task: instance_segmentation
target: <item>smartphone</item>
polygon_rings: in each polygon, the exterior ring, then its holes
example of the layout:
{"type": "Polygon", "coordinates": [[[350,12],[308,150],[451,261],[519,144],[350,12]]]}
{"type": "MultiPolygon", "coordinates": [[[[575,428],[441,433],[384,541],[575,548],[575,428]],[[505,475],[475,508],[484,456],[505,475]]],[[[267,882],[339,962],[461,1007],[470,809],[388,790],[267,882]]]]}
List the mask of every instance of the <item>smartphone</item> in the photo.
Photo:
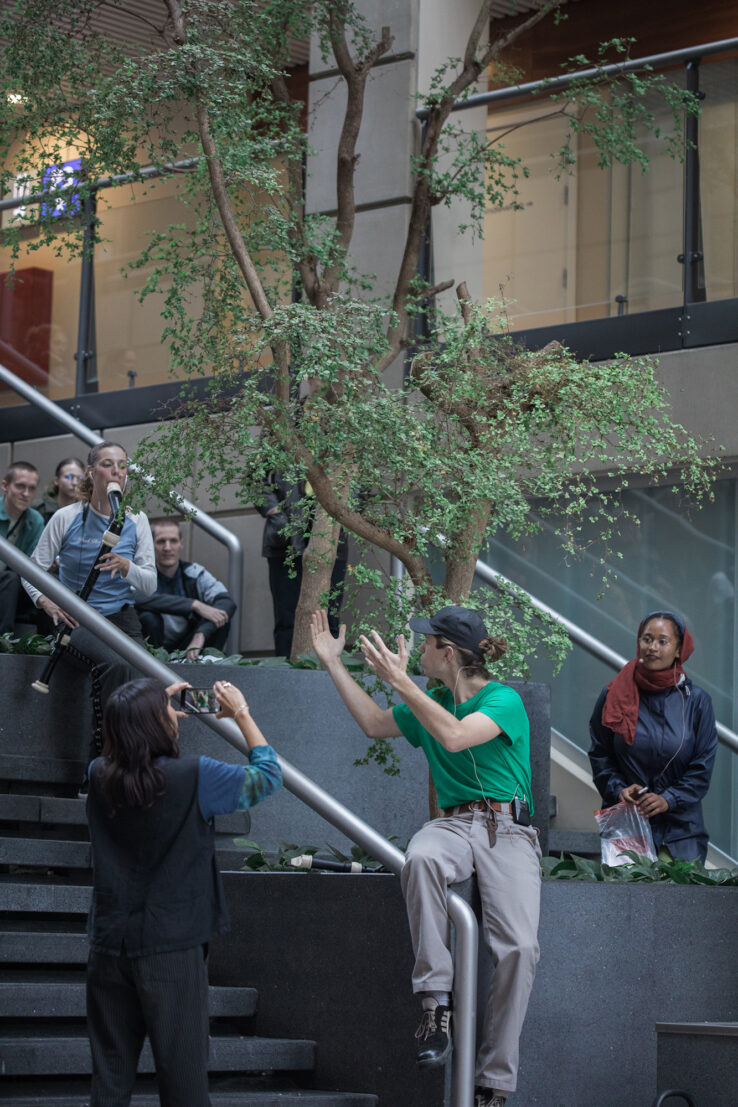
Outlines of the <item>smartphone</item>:
{"type": "Polygon", "coordinates": [[[181,690],[180,703],[181,709],[188,713],[195,714],[214,714],[220,709],[214,692],[212,688],[195,688],[189,687],[181,690]]]}
{"type": "Polygon", "coordinates": [[[530,811],[527,802],[516,796],[512,799],[511,810],[513,821],[517,824],[526,827],[531,825],[530,811]]]}

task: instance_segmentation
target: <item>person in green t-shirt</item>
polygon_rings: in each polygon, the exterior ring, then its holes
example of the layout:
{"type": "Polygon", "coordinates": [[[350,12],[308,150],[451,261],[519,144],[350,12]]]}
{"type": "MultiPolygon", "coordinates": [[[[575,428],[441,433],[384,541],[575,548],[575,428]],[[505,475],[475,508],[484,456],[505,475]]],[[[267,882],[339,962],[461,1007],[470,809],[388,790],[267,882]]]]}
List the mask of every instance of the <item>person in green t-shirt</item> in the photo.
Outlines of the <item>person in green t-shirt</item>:
{"type": "Polygon", "coordinates": [[[490,637],[479,614],[468,608],[450,605],[428,619],[411,618],[411,629],[426,636],[421,655],[424,675],[438,679],[444,686],[425,693],[408,675],[405,639],[399,636],[397,654],[389,649],[376,631],[359,641],[369,667],[393,688],[403,703],[383,710],[352,678],[340,660],[345,644],[345,625],[334,639],[324,610],[312,615],[312,645],[358,725],[372,738],[404,735],[428,760],[443,816],[425,824],[410,840],[401,879],[415,955],[412,990],[421,997],[423,1016],[416,1037],[420,1041],[416,1059],[421,1068],[444,1063],[451,1052],[450,1022],[453,967],[446,900],[448,885],[476,875],[482,907],[484,936],[495,964],[476,1067],[475,1107],[501,1107],[516,1085],[520,1035],[539,955],[537,935],[540,897],[540,854],[536,829],[529,825],[532,808],[529,754],[529,724],[521,699],[515,691],[490,679],[485,662],[497,660],[508,648],[503,639],[490,637]]]}

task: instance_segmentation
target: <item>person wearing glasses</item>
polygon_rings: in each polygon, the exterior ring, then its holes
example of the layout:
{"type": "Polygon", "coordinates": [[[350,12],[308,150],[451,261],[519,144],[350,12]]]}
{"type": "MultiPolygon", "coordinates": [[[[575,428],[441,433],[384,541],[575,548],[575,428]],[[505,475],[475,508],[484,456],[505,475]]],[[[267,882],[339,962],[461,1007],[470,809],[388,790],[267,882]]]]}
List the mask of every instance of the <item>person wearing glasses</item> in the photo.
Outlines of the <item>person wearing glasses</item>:
{"type": "MultiPolygon", "coordinates": [[[[0,536],[8,541],[24,554],[32,555],[44,527],[43,517],[32,506],[39,482],[39,472],[31,462],[15,461],[8,469],[0,485],[0,536]]],[[[14,633],[16,621],[35,620],[33,608],[23,590],[20,576],[0,559],[0,634],[14,633]]]]}

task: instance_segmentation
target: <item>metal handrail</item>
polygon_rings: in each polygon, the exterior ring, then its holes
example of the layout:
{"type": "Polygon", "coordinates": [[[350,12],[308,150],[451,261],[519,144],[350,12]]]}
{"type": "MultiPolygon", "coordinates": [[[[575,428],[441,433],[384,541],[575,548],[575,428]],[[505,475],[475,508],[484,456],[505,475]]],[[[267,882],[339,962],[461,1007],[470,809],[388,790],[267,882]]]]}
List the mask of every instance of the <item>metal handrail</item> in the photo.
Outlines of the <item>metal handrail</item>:
{"type": "MultiPolygon", "coordinates": [[[[228,591],[239,606],[242,602],[244,562],[243,547],[236,535],[173,489],[168,498],[173,506],[191,516],[193,522],[228,549],[228,567],[227,582],[228,591]]],[[[37,407],[66,429],[91,446],[104,442],[103,437],[58,406],[0,364],[0,380],[37,407]]],[[[235,653],[239,647],[238,622],[231,619],[226,645],[235,653]]],[[[142,471],[139,466],[131,465],[131,471],[149,485],[153,483],[153,478],[142,471]]]]}
{"type": "MultiPolygon", "coordinates": [[[[148,180],[194,169],[204,158],[198,156],[162,166],[146,166],[132,172],[99,178],[93,182],[85,182],[87,188],[94,193],[101,189],[148,180]]],[[[54,188],[20,197],[13,197],[0,200],[0,212],[30,206],[41,204],[51,196],[79,191],[82,183],[78,180],[71,180],[54,188]]]]}
{"type": "MultiPolygon", "coordinates": [[[[477,560],[474,573],[490,585],[503,589],[511,589],[524,595],[535,608],[556,622],[565,629],[572,641],[587,652],[613,669],[619,671],[627,663],[628,659],[608,647],[596,638],[509,579],[481,560],[477,560]]],[[[719,741],[734,753],[738,754],[738,734],[718,721],[716,725],[719,741]]]]}
{"type": "MultiPolygon", "coordinates": [[[[474,1077],[478,940],[478,929],[475,915],[468,903],[450,890],[447,897],[449,914],[454,925],[456,937],[455,964],[455,1054],[451,1107],[471,1107],[474,1097],[474,1077]]],[[[181,680],[181,674],[161,662],[62,584],[54,575],[47,573],[6,539],[0,538],[0,556],[8,566],[33,584],[142,673],[169,684],[181,680]]],[[[285,759],[278,755],[285,787],[297,797],[397,875],[402,871],[405,856],[377,831],[285,759]]],[[[201,715],[201,720],[239,751],[248,755],[248,747],[233,719],[218,719],[211,715],[201,715]]]]}
{"type": "MultiPolygon", "coordinates": [[[[600,66],[594,66],[570,73],[472,95],[454,102],[452,112],[463,111],[511,99],[515,99],[540,92],[556,92],[565,89],[580,80],[631,72],[646,68],[655,68],[738,49],[738,38],[731,38],[672,51],[600,66]]],[[[429,117],[429,108],[418,108],[415,116],[422,121],[429,117]]]]}

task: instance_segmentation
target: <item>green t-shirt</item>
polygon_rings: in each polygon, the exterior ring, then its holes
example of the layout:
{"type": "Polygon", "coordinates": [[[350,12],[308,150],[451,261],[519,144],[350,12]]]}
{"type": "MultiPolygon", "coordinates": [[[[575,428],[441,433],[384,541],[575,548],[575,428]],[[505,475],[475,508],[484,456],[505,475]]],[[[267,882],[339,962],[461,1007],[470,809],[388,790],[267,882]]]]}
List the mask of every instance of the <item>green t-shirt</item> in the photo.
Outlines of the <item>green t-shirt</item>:
{"type": "MultiPolygon", "coordinates": [[[[443,809],[484,797],[501,802],[510,802],[517,791],[518,798],[525,798],[533,812],[530,770],[530,747],[529,722],[520,696],[513,689],[491,680],[469,700],[456,706],[456,717],[460,719],[477,712],[487,715],[501,728],[502,733],[488,742],[456,752],[449,752],[423,727],[406,705],[402,704],[393,707],[393,717],[401,732],[414,747],[420,747],[426,755],[438,797],[439,806],[443,809]]],[[[426,693],[452,714],[454,709],[452,692],[444,687],[426,693]]]]}

